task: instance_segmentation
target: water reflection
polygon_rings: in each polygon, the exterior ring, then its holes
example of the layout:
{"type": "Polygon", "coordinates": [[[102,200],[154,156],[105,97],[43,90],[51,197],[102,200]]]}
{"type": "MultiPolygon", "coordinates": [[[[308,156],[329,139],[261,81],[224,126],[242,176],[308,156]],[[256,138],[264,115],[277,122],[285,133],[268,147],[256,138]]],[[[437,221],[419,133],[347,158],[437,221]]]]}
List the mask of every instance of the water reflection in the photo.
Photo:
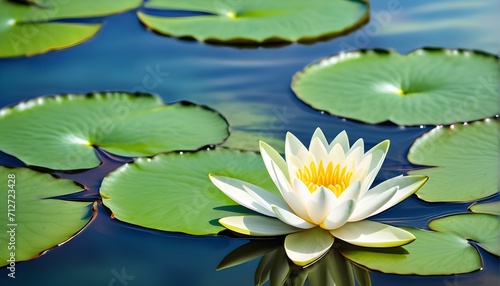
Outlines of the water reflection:
{"type": "MultiPolygon", "coordinates": [[[[440,1],[424,0],[416,2],[393,0],[399,3],[398,10],[390,11],[389,1],[386,8],[382,3],[373,8],[374,19],[378,19],[379,27],[377,42],[382,42],[387,39],[396,37],[404,42],[404,49],[398,48],[405,52],[423,46],[437,46],[441,47],[479,49],[495,54],[499,52],[498,40],[499,26],[494,24],[498,11],[498,0],[459,1],[455,0],[446,0],[440,1]]],[[[364,29],[370,37],[370,28],[368,24],[364,29]]]]}
{"type": "Polygon", "coordinates": [[[271,286],[278,285],[287,285],[300,286],[304,285],[319,286],[355,286],[357,281],[359,286],[371,286],[371,280],[367,270],[350,262],[341,255],[336,244],[320,259],[304,267],[298,266],[288,259],[283,246],[283,239],[275,239],[271,240],[253,240],[246,244],[234,250],[223,258],[216,270],[221,270],[240,265],[260,257],[260,261],[255,271],[254,280],[255,285],[262,285],[268,281],[271,286]]]}

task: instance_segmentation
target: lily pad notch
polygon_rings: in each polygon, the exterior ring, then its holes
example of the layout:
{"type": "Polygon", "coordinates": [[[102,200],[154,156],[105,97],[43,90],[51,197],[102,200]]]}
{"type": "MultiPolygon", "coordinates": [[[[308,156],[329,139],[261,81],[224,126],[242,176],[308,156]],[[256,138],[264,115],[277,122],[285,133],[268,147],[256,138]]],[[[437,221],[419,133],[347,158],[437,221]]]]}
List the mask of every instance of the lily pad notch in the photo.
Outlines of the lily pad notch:
{"type": "Polygon", "coordinates": [[[72,201],[57,199],[57,197],[76,193],[86,189],[72,181],[53,177],[49,174],[41,173],[25,168],[9,168],[0,166],[0,183],[8,188],[6,192],[6,199],[0,201],[0,209],[5,215],[0,216],[0,241],[5,242],[13,242],[7,250],[7,243],[3,243],[0,252],[0,267],[9,264],[12,256],[11,252],[15,253],[14,257],[16,262],[33,259],[44,254],[49,250],[68,241],[77,235],[87,227],[97,215],[97,210],[94,202],[72,201]],[[10,239],[13,232],[15,240],[10,239]]]}
{"type": "Polygon", "coordinates": [[[103,92],[84,95],[69,94],[35,98],[0,110],[0,150],[19,159],[28,165],[57,170],[73,170],[94,168],[102,163],[93,148],[97,147],[107,152],[121,156],[132,157],[152,156],[159,153],[183,150],[196,150],[208,145],[216,145],[222,143],[229,135],[227,122],[219,113],[207,107],[187,102],[179,102],[165,105],[159,97],[152,94],[143,93],[103,92]]]}
{"type": "Polygon", "coordinates": [[[191,37],[199,41],[224,43],[229,44],[262,44],[296,42],[309,42],[337,36],[345,33],[360,26],[368,21],[369,5],[368,1],[358,0],[354,1],[344,0],[313,0],[305,2],[301,0],[290,0],[286,1],[272,0],[256,0],[252,1],[240,0],[219,0],[215,1],[195,0],[188,1],[176,0],[150,0],[144,4],[144,8],[200,12],[207,13],[208,15],[169,18],[150,15],[139,11],[137,15],[141,22],[149,28],[162,34],[175,37],[191,37]]]}
{"type": "Polygon", "coordinates": [[[422,48],[413,51],[405,56],[394,51],[378,49],[343,52],[311,64],[293,76],[291,87],[299,99],[314,108],[338,116],[373,124],[389,121],[399,125],[452,124],[456,122],[465,122],[482,119],[499,113],[498,88],[499,65],[497,56],[480,51],[456,49],[422,48]]]}
{"type": "Polygon", "coordinates": [[[482,203],[478,204],[474,204],[469,207],[469,210],[475,213],[480,213],[489,214],[493,215],[500,216],[500,201],[494,201],[496,202],[482,203]]]}
{"type": "Polygon", "coordinates": [[[460,214],[448,216],[432,220],[429,224],[430,228],[440,232],[453,234],[465,239],[474,241],[482,248],[492,254],[500,257],[500,217],[495,215],[476,213],[460,214]]]}

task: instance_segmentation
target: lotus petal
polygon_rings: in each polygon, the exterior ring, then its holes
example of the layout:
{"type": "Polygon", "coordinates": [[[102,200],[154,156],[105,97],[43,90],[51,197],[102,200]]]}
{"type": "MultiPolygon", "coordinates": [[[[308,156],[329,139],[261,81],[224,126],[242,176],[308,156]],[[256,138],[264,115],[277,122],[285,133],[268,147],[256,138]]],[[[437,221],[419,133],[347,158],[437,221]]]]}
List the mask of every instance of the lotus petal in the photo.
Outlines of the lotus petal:
{"type": "Polygon", "coordinates": [[[311,139],[311,143],[309,147],[310,150],[312,146],[311,145],[313,141],[314,140],[316,139],[320,141],[326,149],[328,153],[331,148],[329,148],[329,145],[325,136],[321,129],[319,128],[320,127],[316,128],[313,134],[311,139]]]}
{"type": "MultiPolygon", "coordinates": [[[[267,192],[259,187],[243,181],[227,177],[210,175],[209,177],[213,184],[219,188],[226,195],[237,203],[249,209],[260,213],[266,215],[271,216],[275,216],[273,212],[267,207],[256,200],[244,189],[244,185],[245,186],[250,189],[254,189],[260,193],[267,192]]],[[[277,197],[269,193],[269,197],[274,196],[276,200],[280,200],[277,197]]]]}
{"type": "Polygon", "coordinates": [[[238,233],[254,236],[274,236],[288,234],[302,230],[289,225],[277,219],[263,216],[253,215],[247,215],[245,216],[233,216],[221,218],[219,221],[220,224],[229,229],[238,233]]]}
{"type": "Polygon", "coordinates": [[[327,158],[328,154],[324,144],[323,143],[319,138],[313,138],[311,141],[309,149],[309,153],[310,151],[314,156],[316,165],[317,164],[318,164],[320,160],[323,160],[323,158],[327,158]]]}
{"type": "Polygon", "coordinates": [[[310,200],[306,202],[307,210],[311,219],[315,224],[319,224],[323,222],[326,217],[332,209],[336,201],[335,195],[328,189],[322,186],[312,193],[310,200]]]}
{"type": "Polygon", "coordinates": [[[382,191],[377,192],[372,195],[363,197],[362,199],[358,201],[356,208],[349,219],[349,222],[353,222],[361,220],[371,216],[372,214],[377,212],[381,207],[388,203],[389,200],[395,195],[398,190],[398,185],[389,189],[385,189],[382,191]]]}
{"type": "Polygon", "coordinates": [[[292,226],[297,227],[295,228],[308,229],[314,227],[315,225],[308,222],[293,213],[288,210],[279,207],[274,205],[272,205],[272,209],[274,212],[276,217],[285,223],[292,226]]]}
{"type": "Polygon", "coordinates": [[[273,162],[278,166],[285,176],[288,176],[288,171],[287,164],[283,158],[276,150],[266,143],[262,141],[259,142],[260,152],[264,162],[265,163],[268,170],[269,171],[268,163],[272,161],[273,162]]]}
{"type": "Polygon", "coordinates": [[[349,149],[349,143],[348,136],[345,130],[344,130],[338,134],[330,144],[329,149],[331,150],[338,144],[343,150],[343,152],[347,152],[349,149]]]}
{"type": "Polygon", "coordinates": [[[336,237],[355,245],[366,247],[392,247],[404,245],[411,242],[416,239],[411,233],[402,229],[394,227],[381,223],[367,220],[356,222],[350,222],[338,229],[330,230],[330,233],[336,237]]]}
{"type": "Polygon", "coordinates": [[[285,239],[285,250],[289,258],[296,264],[300,266],[304,266],[318,259],[330,249],[334,241],[334,237],[329,232],[318,227],[287,235],[285,239]]]}
{"type": "MultiPolygon", "coordinates": [[[[412,175],[410,176],[400,176],[392,178],[378,185],[366,193],[368,194],[358,203],[361,204],[371,204],[374,197],[388,189],[395,186],[398,186],[398,189],[394,195],[385,204],[381,206],[377,209],[370,213],[366,212],[364,216],[357,217],[358,220],[373,216],[386,210],[397,204],[407,198],[418,190],[428,179],[426,176],[416,175],[412,175]]],[[[364,208],[360,206],[360,210],[364,208]]]]}
{"type": "Polygon", "coordinates": [[[348,200],[341,204],[337,207],[329,214],[321,225],[322,228],[330,230],[331,229],[335,229],[340,227],[346,223],[350,216],[353,210],[355,205],[353,200],[348,200]]]}

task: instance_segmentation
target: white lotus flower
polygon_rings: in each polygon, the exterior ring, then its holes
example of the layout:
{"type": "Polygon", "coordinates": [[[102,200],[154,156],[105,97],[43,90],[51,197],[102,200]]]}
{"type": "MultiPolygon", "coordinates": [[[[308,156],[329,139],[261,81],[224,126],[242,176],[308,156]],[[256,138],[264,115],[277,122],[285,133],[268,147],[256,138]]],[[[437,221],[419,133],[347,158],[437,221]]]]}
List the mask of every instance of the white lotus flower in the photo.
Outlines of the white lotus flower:
{"type": "Polygon", "coordinates": [[[317,259],[327,252],[332,245],[335,237],[355,245],[367,247],[392,247],[399,246],[412,242],[415,238],[412,234],[402,229],[365,219],[379,213],[397,204],[417,191],[428,179],[424,176],[398,176],[383,182],[373,188],[369,189],[381,167],[389,146],[389,140],[383,141],[365,153],[363,140],[359,139],[350,147],[346,131],[341,132],[329,145],[322,131],[318,128],[313,135],[308,150],[291,132],[286,135],[285,161],[278,152],[264,142],[260,142],[261,156],[274,183],[280,191],[282,198],[252,184],[232,178],[210,175],[212,182],[231,199],[245,207],[264,215],[249,215],[225,217],[219,220],[220,224],[233,231],[252,236],[272,236],[288,234],[285,240],[285,249],[288,256],[295,264],[303,266],[317,259]]]}

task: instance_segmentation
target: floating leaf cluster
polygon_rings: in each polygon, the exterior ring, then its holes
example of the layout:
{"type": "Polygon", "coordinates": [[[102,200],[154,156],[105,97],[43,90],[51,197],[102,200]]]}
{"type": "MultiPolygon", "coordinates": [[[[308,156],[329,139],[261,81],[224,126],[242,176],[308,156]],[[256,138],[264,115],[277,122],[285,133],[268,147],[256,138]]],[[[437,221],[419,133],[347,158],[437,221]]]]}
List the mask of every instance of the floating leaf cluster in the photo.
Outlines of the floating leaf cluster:
{"type": "MultiPolygon", "coordinates": [[[[199,12],[203,15],[170,18],[153,16],[143,12],[137,12],[139,20],[151,29],[170,36],[183,37],[189,36],[202,41],[210,41],[245,44],[263,44],[280,42],[313,41],[332,37],[344,34],[368,21],[369,4],[363,1],[333,0],[313,0],[306,3],[300,0],[280,1],[254,1],[236,0],[206,1],[200,0],[178,1],[154,0],[145,2],[144,8],[153,9],[166,9],[173,11],[199,12]]],[[[105,1],[89,0],[39,0],[29,1],[1,0],[0,8],[0,57],[30,56],[77,45],[94,36],[101,29],[101,24],[66,23],[65,20],[104,16],[140,7],[142,0],[105,1]],[[64,20],[57,22],[52,20],[64,20]]]]}
{"type": "Polygon", "coordinates": [[[151,94],[110,92],[81,95],[70,94],[35,98],[0,110],[0,149],[4,152],[15,156],[28,165],[38,166],[55,170],[70,170],[94,168],[101,163],[95,152],[96,147],[111,153],[127,157],[150,156],[163,152],[178,150],[196,150],[204,146],[223,142],[228,135],[227,124],[224,118],[214,111],[206,107],[184,102],[165,105],[159,97],[151,94]]]}
{"type": "MultiPolygon", "coordinates": [[[[129,157],[140,157],[114,171],[104,179],[100,192],[103,203],[117,219],[148,228],[198,235],[217,234],[225,229],[217,221],[222,217],[252,213],[224,195],[210,181],[208,175],[215,174],[246,181],[272,192],[279,194],[257,153],[220,147],[229,135],[227,122],[222,115],[207,107],[185,102],[164,104],[158,96],[121,92],[99,92],[86,95],[61,95],[35,98],[0,110],[0,150],[19,159],[29,166],[53,170],[75,170],[95,168],[101,164],[96,148],[108,153],[129,157]]],[[[430,180],[416,195],[429,202],[452,202],[475,201],[492,196],[498,191],[498,86],[485,88],[481,83],[498,77],[498,57],[478,51],[442,49],[418,49],[407,55],[385,50],[353,51],[332,56],[310,65],[295,75],[291,87],[300,99],[313,107],[335,115],[369,123],[391,122],[402,125],[438,125],[414,142],[408,153],[408,161],[426,167],[409,173],[428,175],[430,180]]],[[[331,269],[344,269],[362,285],[370,285],[368,272],[359,266],[388,273],[430,275],[468,273],[482,268],[481,257],[470,241],[493,255],[500,256],[498,244],[500,225],[498,202],[472,204],[470,212],[437,218],[429,222],[430,231],[408,227],[403,229],[417,238],[413,243],[395,248],[369,249],[344,243],[328,252],[318,263],[294,276],[290,275],[295,266],[289,263],[282,248],[266,249],[256,272],[256,284],[260,285],[268,279],[277,285],[287,280],[297,284],[308,279],[312,285],[327,280],[337,285],[344,274],[332,273],[331,269]]],[[[200,41],[247,44],[263,44],[277,42],[310,41],[340,35],[367,21],[368,3],[364,1],[326,0],[280,2],[276,1],[175,1],[153,0],[145,3],[145,8],[187,11],[205,14],[188,17],[165,18],[138,11],[139,20],[154,31],[177,37],[192,37],[200,41]]],[[[9,224],[16,224],[17,246],[15,261],[29,260],[70,239],[85,228],[96,214],[93,202],[79,202],[56,198],[85,190],[76,183],[24,168],[8,168],[0,166],[0,182],[5,186],[15,177],[16,204],[23,205],[12,222],[6,216],[0,217],[0,241],[9,241],[9,224]]],[[[0,0],[0,57],[29,56],[76,45],[95,35],[102,25],[52,22],[58,20],[103,16],[139,7],[139,0],[119,1],[16,1],[0,0]]],[[[222,262],[220,268],[226,268],[254,256],[238,252],[222,262]]],[[[0,251],[1,267],[8,264],[10,253],[0,251]]],[[[0,209],[9,210],[9,200],[1,200],[0,209]]]]}
{"type": "MultiPolygon", "coordinates": [[[[93,151],[83,161],[96,159],[93,148],[98,147],[113,153],[131,156],[142,156],[166,151],[183,150],[135,160],[132,164],[126,164],[105,178],[100,191],[104,205],[111,209],[115,218],[137,225],[167,231],[181,232],[198,235],[219,233],[223,228],[216,222],[221,217],[250,213],[217,190],[209,180],[208,175],[214,173],[250,182],[277,193],[276,189],[257,153],[221,148],[186,153],[207,143],[222,142],[227,135],[227,124],[220,115],[204,107],[183,103],[164,105],[157,97],[146,94],[108,93],[95,93],[87,95],[69,95],[39,98],[2,109],[0,113],[0,126],[13,126],[17,122],[28,122],[27,129],[20,123],[14,131],[18,136],[2,141],[3,150],[13,147],[14,152],[33,149],[40,154],[48,153],[38,142],[49,142],[60,150],[64,146],[54,143],[82,146],[93,151]],[[201,120],[196,124],[183,126],[184,134],[164,132],[160,135],[172,138],[185,135],[179,146],[167,148],[154,145],[155,132],[149,132],[153,136],[144,140],[144,132],[149,133],[143,126],[150,123],[156,129],[173,124],[168,130],[178,130],[177,124],[201,120]],[[208,123],[215,131],[209,133],[215,137],[197,139],[185,131],[186,127],[207,129],[208,123]],[[139,141],[131,140],[130,127],[141,135],[139,141]],[[49,131],[42,126],[63,126],[49,131]],[[25,145],[19,144],[17,140],[36,143],[25,145]],[[198,143],[188,143],[193,139],[198,143]]],[[[340,252],[352,261],[369,268],[391,273],[428,275],[472,272],[482,267],[480,256],[467,240],[477,241],[478,245],[495,255],[500,254],[497,246],[499,219],[496,211],[497,203],[475,205],[470,208],[479,214],[464,214],[435,219],[429,226],[437,232],[404,228],[418,238],[415,242],[398,248],[377,250],[345,245],[340,248],[340,252]],[[430,249],[435,249],[432,256],[421,255],[430,249]],[[458,263],[464,258],[469,263],[458,263]]],[[[456,166],[464,165],[458,150],[471,150],[480,167],[489,161],[493,170],[492,158],[495,154],[495,140],[498,130],[498,119],[492,118],[463,125],[456,125],[437,128],[417,141],[410,151],[410,158],[432,158],[431,164],[438,162],[452,163],[456,166]],[[473,150],[473,146],[479,146],[478,150],[473,150]],[[462,146],[466,142],[472,146],[462,146]]],[[[52,205],[40,209],[39,204],[51,203],[67,205],[70,213],[65,217],[73,220],[68,223],[68,230],[48,232],[46,242],[18,256],[18,261],[32,258],[63,241],[69,239],[89,222],[92,216],[88,214],[92,204],[50,200],[38,201],[40,194],[34,193],[35,197],[26,203],[31,214],[53,219],[52,205]]],[[[49,188],[55,183],[75,187],[73,183],[24,169],[15,169],[15,173],[31,178],[30,183],[49,188]]],[[[82,165],[61,165],[54,150],[52,160],[41,160],[43,167],[77,169],[82,165]]],[[[29,164],[31,156],[17,155],[29,164]]],[[[57,194],[43,191],[43,197],[50,197],[57,194]]],[[[20,230],[21,236],[30,235],[30,230],[20,230]]],[[[25,192],[35,189],[31,186],[22,186],[25,192]]],[[[491,194],[487,194],[465,200],[474,200],[491,194]]],[[[198,129],[193,134],[207,134],[198,129]]],[[[464,170],[463,175],[470,175],[471,171],[464,170]]],[[[4,173],[11,169],[3,168],[4,173]]],[[[162,138],[157,141],[169,141],[162,138]]]]}
{"type": "Polygon", "coordinates": [[[141,0],[123,0],[119,1],[107,0],[67,0],[63,1],[51,0],[17,1],[13,0],[0,0],[0,58],[6,57],[27,56],[44,53],[51,50],[57,50],[73,46],[85,41],[94,36],[101,29],[101,24],[89,24],[54,22],[52,20],[65,20],[79,18],[99,17],[135,8],[141,4],[141,0]]]}

